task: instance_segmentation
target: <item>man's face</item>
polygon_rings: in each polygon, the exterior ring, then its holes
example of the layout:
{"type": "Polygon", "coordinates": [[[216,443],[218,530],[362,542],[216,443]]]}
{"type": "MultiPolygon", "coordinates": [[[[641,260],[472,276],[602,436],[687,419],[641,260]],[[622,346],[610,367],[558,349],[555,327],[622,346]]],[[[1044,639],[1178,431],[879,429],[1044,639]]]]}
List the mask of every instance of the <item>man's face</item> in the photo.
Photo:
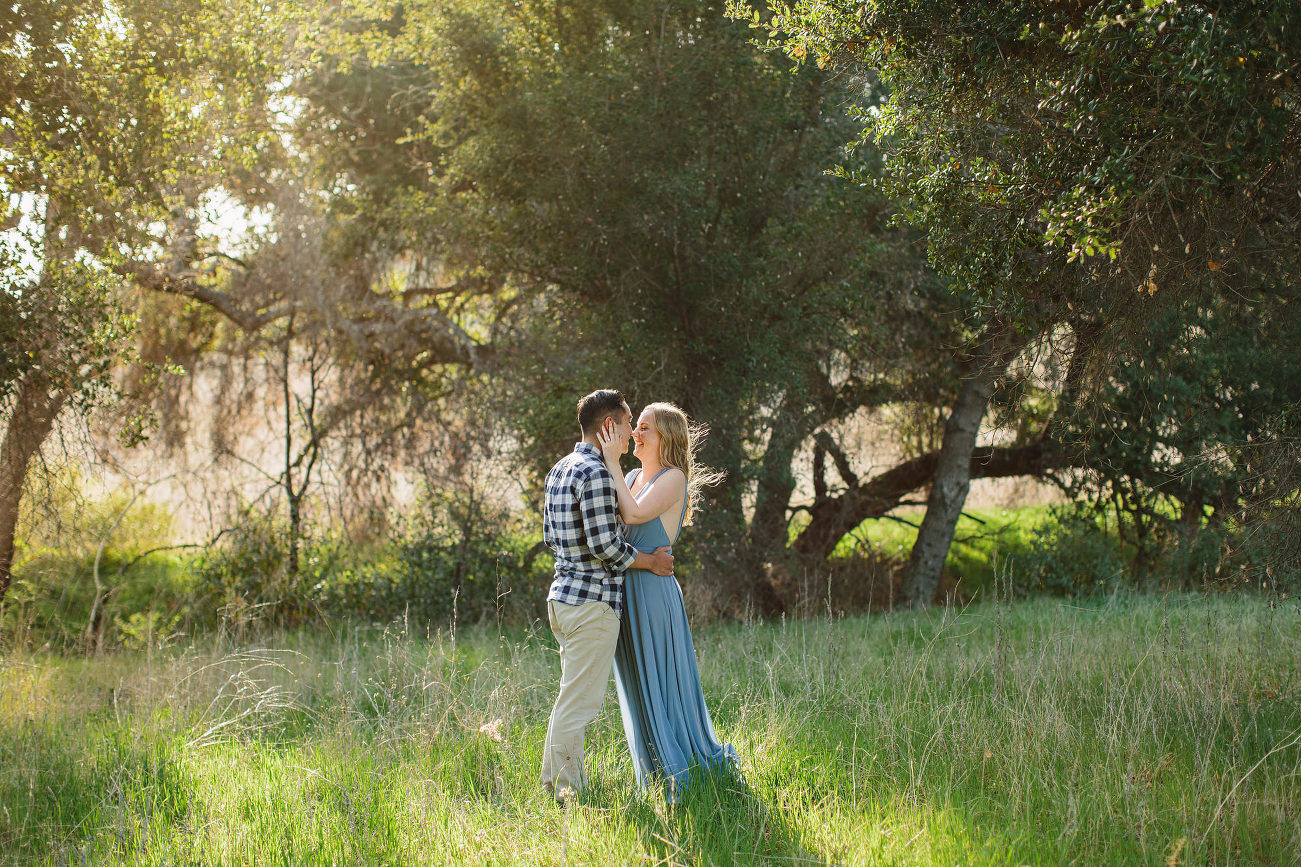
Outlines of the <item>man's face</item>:
{"type": "Polygon", "coordinates": [[[628,443],[632,434],[631,412],[625,403],[622,413],[611,416],[611,421],[614,422],[614,433],[616,438],[623,446],[622,454],[627,453],[628,443]]]}

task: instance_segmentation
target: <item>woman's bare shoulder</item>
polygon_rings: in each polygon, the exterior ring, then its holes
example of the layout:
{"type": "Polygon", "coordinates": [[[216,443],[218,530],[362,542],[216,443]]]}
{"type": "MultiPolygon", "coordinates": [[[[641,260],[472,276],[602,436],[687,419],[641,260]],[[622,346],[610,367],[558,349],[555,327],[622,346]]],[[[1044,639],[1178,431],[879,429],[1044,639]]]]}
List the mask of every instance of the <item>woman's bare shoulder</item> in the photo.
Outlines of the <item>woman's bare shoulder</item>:
{"type": "Polygon", "coordinates": [[[685,486],[686,480],[686,475],[682,470],[676,467],[668,467],[664,473],[663,478],[664,480],[673,484],[680,484],[685,486]]]}
{"type": "Polygon", "coordinates": [[[687,485],[685,472],[677,468],[669,467],[657,481],[657,485],[662,485],[662,489],[676,495],[679,501],[686,493],[687,485]]]}

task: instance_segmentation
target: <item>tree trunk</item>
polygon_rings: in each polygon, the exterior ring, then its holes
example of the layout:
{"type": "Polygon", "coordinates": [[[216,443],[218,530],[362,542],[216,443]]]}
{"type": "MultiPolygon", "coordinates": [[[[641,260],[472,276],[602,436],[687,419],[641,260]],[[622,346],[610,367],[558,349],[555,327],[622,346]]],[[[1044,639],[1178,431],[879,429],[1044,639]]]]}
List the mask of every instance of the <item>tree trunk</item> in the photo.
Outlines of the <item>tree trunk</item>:
{"type": "MultiPolygon", "coordinates": [[[[771,575],[765,575],[772,565],[791,560],[792,550],[789,539],[790,499],[796,487],[796,479],[791,467],[796,452],[812,433],[819,442],[818,448],[825,456],[827,445],[831,448],[838,472],[851,491],[859,487],[858,480],[827,430],[813,434],[825,424],[845,418],[860,408],[880,406],[900,396],[894,385],[877,381],[863,382],[855,378],[835,387],[820,369],[811,364],[802,384],[789,386],[778,411],[774,414],[757,481],[755,505],[749,527],[746,550],[749,554],[756,598],[767,601],[766,615],[780,613],[780,601],[768,585],[771,575]]],[[[815,459],[814,478],[821,478],[822,465],[815,459]]],[[[825,489],[816,494],[819,502],[825,501],[825,489]]]]}
{"type": "Polygon", "coordinates": [[[808,434],[807,414],[795,399],[783,402],[781,411],[775,415],[757,482],[756,500],[748,535],[748,546],[757,561],[769,561],[787,548],[789,500],[796,486],[796,480],[791,468],[793,457],[800,444],[808,434]]]}
{"type": "Polygon", "coordinates": [[[25,378],[18,390],[12,415],[0,451],[0,603],[2,603],[11,582],[11,571],[14,554],[15,533],[20,504],[31,460],[51,432],[54,421],[67,399],[66,393],[54,390],[44,373],[38,371],[25,378]]]}
{"type": "Polygon", "coordinates": [[[301,515],[299,497],[295,490],[293,473],[295,465],[293,442],[293,428],[295,404],[290,384],[292,352],[295,318],[292,312],[288,319],[285,336],[281,345],[282,379],[282,401],[285,414],[284,441],[284,462],[283,485],[287,502],[289,541],[286,568],[286,592],[296,585],[299,569],[299,535],[301,527],[301,515]]]}
{"type": "Polygon", "coordinates": [[[1026,342],[992,324],[977,347],[969,373],[963,380],[946,424],[924,517],[906,569],[903,592],[910,607],[923,608],[933,600],[960,515],[969,491],[971,475],[970,464],[980,426],[997,381],[1026,342]]]}

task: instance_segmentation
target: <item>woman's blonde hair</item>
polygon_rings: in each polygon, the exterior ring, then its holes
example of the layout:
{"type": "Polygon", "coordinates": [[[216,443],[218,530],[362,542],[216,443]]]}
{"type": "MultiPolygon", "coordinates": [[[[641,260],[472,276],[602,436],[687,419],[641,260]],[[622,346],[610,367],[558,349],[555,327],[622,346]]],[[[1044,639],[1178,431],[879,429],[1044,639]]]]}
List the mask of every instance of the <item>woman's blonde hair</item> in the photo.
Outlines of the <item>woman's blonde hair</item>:
{"type": "Polygon", "coordinates": [[[644,408],[651,411],[654,425],[659,436],[659,460],[662,466],[677,468],[685,474],[687,482],[686,506],[684,524],[690,524],[699,493],[704,488],[713,486],[722,481],[725,474],[700,465],[697,460],[700,445],[709,430],[706,425],[691,422],[683,411],[672,403],[654,402],[644,408]]]}

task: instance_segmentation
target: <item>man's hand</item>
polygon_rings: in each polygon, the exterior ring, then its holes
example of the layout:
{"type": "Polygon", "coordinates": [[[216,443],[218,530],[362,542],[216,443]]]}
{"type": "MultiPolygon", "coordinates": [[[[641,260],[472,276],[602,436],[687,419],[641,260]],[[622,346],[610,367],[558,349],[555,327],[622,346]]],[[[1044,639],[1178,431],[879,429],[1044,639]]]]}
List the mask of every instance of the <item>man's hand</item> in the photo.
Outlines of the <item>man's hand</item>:
{"type": "Polygon", "coordinates": [[[658,575],[669,577],[674,575],[674,558],[668,546],[655,549],[652,553],[639,552],[637,560],[632,564],[636,568],[647,569],[658,575]]]}

